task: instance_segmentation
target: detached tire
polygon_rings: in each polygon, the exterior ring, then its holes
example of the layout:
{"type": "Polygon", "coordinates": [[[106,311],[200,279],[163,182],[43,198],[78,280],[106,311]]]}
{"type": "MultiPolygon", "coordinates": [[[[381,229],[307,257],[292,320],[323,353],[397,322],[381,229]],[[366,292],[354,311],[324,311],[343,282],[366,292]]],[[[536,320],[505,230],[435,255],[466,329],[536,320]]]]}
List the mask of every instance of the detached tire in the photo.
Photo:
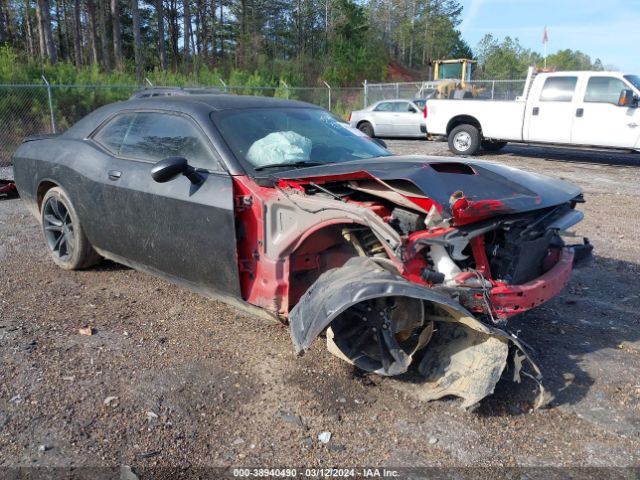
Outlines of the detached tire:
{"type": "Polygon", "coordinates": [[[86,268],[98,263],[101,258],[95,251],[84,234],[79,218],[66,192],[61,187],[54,187],[47,191],[42,201],[41,214],[41,222],[46,246],[51,257],[58,266],[67,270],[76,270],[86,268]]]}
{"type": "Polygon", "coordinates": [[[469,124],[463,124],[455,127],[449,134],[448,139],[448,143],[450,151],[457,155],[475,155],[478,151],[480,147],[480,133],[477,127],[469,124]]]}
{"type": "Polygon", "coordinates": [[[375,135],[373,127],[370,122],[364,121],[359,124],[357,128],[366,135],[372,138],[374,138],[375,135]]]}
{"type": "Polygon", "coordinates": [[[494,151],[498,151],[505,147],[507,144],[507,142],[501,141],[496,141],[482,140],[481,143],[482,148],[487,151],[493,152],[494,151]]]}

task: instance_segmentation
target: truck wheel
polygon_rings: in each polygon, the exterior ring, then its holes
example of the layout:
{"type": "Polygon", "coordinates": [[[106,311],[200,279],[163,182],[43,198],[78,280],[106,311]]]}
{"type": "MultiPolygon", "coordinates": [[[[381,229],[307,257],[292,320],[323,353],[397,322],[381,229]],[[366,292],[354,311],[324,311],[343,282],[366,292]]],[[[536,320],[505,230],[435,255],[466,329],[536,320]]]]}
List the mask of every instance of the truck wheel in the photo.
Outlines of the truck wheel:
{"type": "Polygon", "coordinates": [[[480,135],[479,131],[475,126],[468,124],[463,124],[455,127],[450,133],[448,137],[448,143],[450,151],[458,155],[473,155],[477,153],[480,147],[480,135]]]}
{"type": "Polygon", "coordinates": [[[506,146],[507,142],[502,141],[498,141],[482,140],[481,143],[482,148],[487,151],[491,151],[491,152],[500,150],[506,146]]]}
{"type": "Polygon", "coordinates": [[[81,226],[79,218],[66,192],[61,187],[54,187],[47,191],[42,202],[41,215],[41,220],[46,246],[53,261],[60,267],[67,270],[74,270],[86,268],[99,262],[101,258],[95,251],[87,239],[81,226]]]}
{"type": "Polygon", "coordinates": [[[372,138],[375,136],[373,127],[370,122],[364,121],[359,124],[357,128],[366,135],[372,138]]]}

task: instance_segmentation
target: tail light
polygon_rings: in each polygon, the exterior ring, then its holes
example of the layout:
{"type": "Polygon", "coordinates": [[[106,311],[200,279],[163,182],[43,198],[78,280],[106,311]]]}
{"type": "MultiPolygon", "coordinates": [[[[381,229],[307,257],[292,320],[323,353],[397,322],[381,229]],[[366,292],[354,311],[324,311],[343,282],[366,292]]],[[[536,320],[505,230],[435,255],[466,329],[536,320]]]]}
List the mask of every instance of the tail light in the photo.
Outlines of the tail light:
{"type": "Polygon", "coordinates": [[[428,114],[427,105],[426,101],[423,109],[423,115],[424,119],[426,119],[428,114]]]}
{"type": "Polygon", "coordinates": [[[350,122],[352,117],[352,112],[350,112],[348,121],[350,122]]]}

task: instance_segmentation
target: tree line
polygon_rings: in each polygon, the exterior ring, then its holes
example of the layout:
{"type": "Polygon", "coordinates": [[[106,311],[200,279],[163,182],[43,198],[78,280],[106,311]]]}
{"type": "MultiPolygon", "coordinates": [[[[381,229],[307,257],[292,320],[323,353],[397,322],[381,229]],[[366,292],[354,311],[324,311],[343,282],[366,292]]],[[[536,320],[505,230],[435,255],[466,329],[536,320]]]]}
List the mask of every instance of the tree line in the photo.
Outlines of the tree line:
{"type": "MultiPolygon", "coordinates": [[[[538,52],[523,47],[517,38],[506,37],[501,41],[489,33],[481,39],[475,50],[475,54],[481,67],[479,74],[482,78],[499,79],[514,79],[521,78],[526,72],[529,66],[543,67],[545,63],[544,57],[538,52]]],[[[546,67],[558,71],[592,70],[601,71],[606,68],[600,59],[592,60],[590,56],[578,50],[563,49],[549,55],[546,60],[546,67]]],[[[607,66],[607,69],[615,69],[615,66],[607,66]]]]}
{"type": "MultiPolygon", "coordinates": [[[[292,85],[315,85],[326,81],[338,85],[356,85],[364,79],[385,80],[389,60],[395,60],[419,77],[425,78],[434,59],[479,57],[483,68],[478,71],[485,77],[522,77],[531,62],[541,63],[540,55],[522,48],[517,41],[508,38],[501,42],[489,35],[478,45],[475,55],[458,30],[463,10],[459,0],[97,0],[0,0],[0,43],[12,52],[1,57],[42,66],[67,65],[79,70],[88,68],[107,74],[134,73],[138,82],[142,82],[147,72],[171,72],[183,74],[213,70],[226,73],[226,77],[241,71],[245,80],[270,84],[284,79],[292,85]]],[[[578,63],[585,68],[599,65],[581,52],[566,51],[558,63],[578,63]]]]}
{"type": "Polygon", "coordinates": [[[356,82],[366,77],[384,79],[387,59],[396,58],[412,69],[422,70],[432,59],[444,56],[468,56],[472,53],[456,29],[463,9],[457,0],[372,0],[365,2],[350,0],[80,0],[0,0],[0,44],[6,43],[25,56],[26,60],[50,63],[67,62],[79,67],[93,66],[107,72],[114,70],[135,70],[140,81],[145,71],[154,70],[190,71],[201,67],[229,69],[258,70],[306,83],[321,79],[343,84],[356,82]]]}

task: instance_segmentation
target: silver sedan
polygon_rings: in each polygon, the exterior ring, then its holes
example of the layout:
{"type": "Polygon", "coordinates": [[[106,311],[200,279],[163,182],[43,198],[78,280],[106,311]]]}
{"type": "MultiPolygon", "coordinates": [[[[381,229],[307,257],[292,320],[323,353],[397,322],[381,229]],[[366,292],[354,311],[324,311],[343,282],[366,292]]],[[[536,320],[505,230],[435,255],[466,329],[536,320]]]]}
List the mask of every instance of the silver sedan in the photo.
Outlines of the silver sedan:
{"type": "Polygon", "coordinates": [[[402,99],[378,101],[365,109],[351,112],[349,122],[351,127],[357,128],[370,137],[417,137],[426,138],[425,100],[421,99],[406,100],[402,99]]]}

